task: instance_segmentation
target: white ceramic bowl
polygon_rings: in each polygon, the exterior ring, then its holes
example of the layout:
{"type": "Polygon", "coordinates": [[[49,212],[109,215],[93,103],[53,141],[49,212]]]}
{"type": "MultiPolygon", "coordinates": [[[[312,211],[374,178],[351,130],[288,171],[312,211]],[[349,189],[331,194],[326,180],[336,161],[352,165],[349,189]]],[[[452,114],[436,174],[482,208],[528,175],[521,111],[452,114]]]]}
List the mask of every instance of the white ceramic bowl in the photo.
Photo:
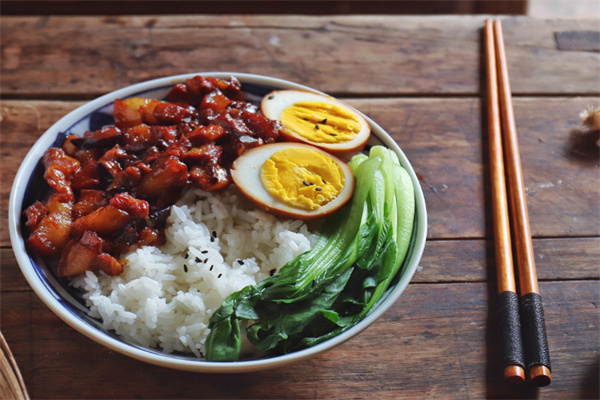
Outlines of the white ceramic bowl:
{"type": "Polygon", "coordinates": [[[417,268],[425,245],[427,224],[425,200],[415,173],[404,153],[384,130],[367,117],[372,129],[370,144],[382,144],[396,151],[401,163],[411,176],[416,190],[416,220],[411,243],[404,265],[379,305],[361,322],[347,331],[329,340],[310,348],[285,355],[270,358],[233,362],[207,362],[190,355],[166,354],[157,349],[150,349],[126,342],[114,333],[103,328],[101,322],[88,316],[86,307],[77,297],[73,289],[62,284],[53,271],[45,265],[44,260],[27,249],[24,242],[22,211],[40,196],[39,190],[43,187],[43,169],[40,160],[44,152],[53,145],[60,145],[68,133],[81,135],[87,130],[95,130],[106,124],[112,124],[112,106],[115,99],[133,97],[163,98],[173,85],[199,74],[205,76],[224,78],[234,75],[240,80],[248,101],[258,103],[265,94],[277,89],[296,89],[315,90],[295,83],[269,77],[238,73],[216,73],[211,72],[167,77],[137,84],[109,93],[78,108],[61,119],[45,132],[31,149],[23,161],[14,181],[10,197],[9,214],[9,227],[13,250],[23,273],[32,288],[42,301],[58,316],[73,328],[97,342],[113,350],[142,361],[166,367],[197,372],[246,372],[277,367],[314,356],[341,344],[369,326],[396,301],[407,286],[417,268]]]}

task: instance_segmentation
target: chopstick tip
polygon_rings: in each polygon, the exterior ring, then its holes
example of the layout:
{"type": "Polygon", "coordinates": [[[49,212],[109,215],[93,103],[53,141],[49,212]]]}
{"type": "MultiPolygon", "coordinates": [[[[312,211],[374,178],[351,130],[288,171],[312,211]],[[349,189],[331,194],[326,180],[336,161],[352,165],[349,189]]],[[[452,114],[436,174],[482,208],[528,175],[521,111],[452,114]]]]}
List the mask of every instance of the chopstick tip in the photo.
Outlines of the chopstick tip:
{"type": "Polygon", "coordinates": [[[516,365],[507,366],[504,370],[504,379],[506,383],[516,386],[521,385],[525,383],[525,373],[524,369],[520,366],[516,365]]]}
{"type": "Polygon", "coordinates": [[[551,372],[549,368],[543,365],[532,366],[529,372],[530,382],[535,386],[541,387],[549,385],[551,382],[551,372]]]}

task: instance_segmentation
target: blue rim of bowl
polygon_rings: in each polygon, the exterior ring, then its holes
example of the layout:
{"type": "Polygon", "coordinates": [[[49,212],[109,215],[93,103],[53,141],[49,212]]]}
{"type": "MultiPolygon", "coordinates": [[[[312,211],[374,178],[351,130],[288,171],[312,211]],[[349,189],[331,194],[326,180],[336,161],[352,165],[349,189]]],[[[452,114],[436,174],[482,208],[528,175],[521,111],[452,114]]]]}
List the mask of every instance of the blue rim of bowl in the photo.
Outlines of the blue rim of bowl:
{"type": "MultiPolygon", "coordinates": [[[[417,176],[406,156],[392,138],[374,121],[365,116],[372,129],[370,144],[383,144],[397,153],[401,163],[411,177],[415,188],[416,212],[413,235],[404,264],[392,283],[391,287],[376,307],[358,324],[344,333],[313,347],[276,357],[230,362],[208,362],[194,356],[164,353],[160,350],[147,348],[122,340],[115,332],[104,329],[100,320],[89,317],[84,303],[74,290],[70,290],[66,281],[56,277],[53,271],[46,267],[42,259],[27,250],[22,233],[22,211],[40,192],[39,180],[43,170],[39,161],[46,149],[61,142],[67,133],[75,132],[82,134],[85,127],[84,122],[96,113],[110,115],[114,99],[140,96],[157,97],[164,94],[175,84],[198,75],[215,77],[225,79],[233,75],[241,81],[243,90],[249,97],[248,101],[257,101],[272,90],[287,89],[297,89],[323,93],[309,87],[281,79],[258,75],[232,72],[202,72],[165,77],[139,83],[111,92],[85,104],[67,114],[48,129],[33,146],[23,161],[15,177],[11,191],[9,206],[9,232],[14,253],[23,274],[38,297],[62,320],[81,333],[108,348],[138,360],[165,367],[189,371],[221,373],[248,372],[281,366],[317,355],[343,343],[365,329],[385,312],[397,300],[412,278],[418,266],[424,249],[427,233],[427,215],[425,201],[417,176]]],[[[96,123],[101,124],[103,120],[101,115],[96,123]]]]}

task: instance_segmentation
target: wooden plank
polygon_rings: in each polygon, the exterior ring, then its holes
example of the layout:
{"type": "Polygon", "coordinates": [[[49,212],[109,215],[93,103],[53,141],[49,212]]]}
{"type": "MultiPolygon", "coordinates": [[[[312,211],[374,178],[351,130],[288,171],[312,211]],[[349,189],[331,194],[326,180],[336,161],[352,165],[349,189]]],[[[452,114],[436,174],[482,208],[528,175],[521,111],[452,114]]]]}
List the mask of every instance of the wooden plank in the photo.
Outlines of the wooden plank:
{"type": "MultiPolygon", "coordinates": [[[[429,240],[426,245],[424,253],[417,272],[413,278],[413,282],[477,282],[485,281],[495,284],[496,278],[495,260],[493,240],[429,240]]],[[[533,243],[539,280],[585,279],[600,279],[600,272],[597,266],[589,260],[600,260],[600,238],[578,238],[560,239],[551,238],[547,239],[534,239],[533,243]]]]}
{"type": "MultiPolygon", "coordinates": [[[[491,211],[486,204],[490,204],[487,139],[482,123],[482,108],[478,99],[370,99],[348,101],[379,123],[396,141],[405,152],[419,177],[428,207],[429,238],[484,237],[491,232],[491,211]]],[[[598,236],[600,232],[600,186],[594,184],[600,164],[597,147],[591,139],[597,138],[597,133],[583,134],[577,130],[582,126],[579,113],[591,104],[598,104],[599,98],[514,98],[514,105],[532,233],[536,237],[581,236],[598,236]]]]}
{"type": "MultiPolygon", "coordinates": [[[[334,94],[478,94],[480,89],[480,31],[484,16],[447,17],[355,16],[194,16],[155,17],[3,17],[1,27],[2,41],[1,82],[4,96],[94,96],[137,82],[162,76],[191,72],[225,70],[263,74],[304,83],[334,94]]],[[[556,49],[554,31],[597,30],[596,20],[567,20],[547,21],[507,16],[505,24],[507,52],[513,90],[517,94],[545,93],[598,94],[598,88],[589,83],[597,81],[600,54],[589,52],[563,52],[556,49]]]]}
{"type": "MultiPolygon", "coordinates": [[[[348,102],[375,120],[390,133],[407,155],[418,175],[425,195],[429,213],[429,237],[433,239],[444,238],[482,238],[490,235],[491,229],[487,220],[486,200],[489,196],[486,139],[482,140],[481,108],[479,99],[462,98],[458,99],[349,99],[348,102]]],[[[537,237],[582,236],[600,236],[600,187],[593,184],[598,166],[597,147],[580,140],[584,136],[571,132],[580,125],[578,114],[597,99],[591,98],[516,98],[514,102],[533,235],[537,237]],[[554,118],[545,118],[539,114],[542,109],[554,118]]],[[[3,166],[0,170],[0,177],[4,183],[0,188],[0,206],[7,208],[11,185],[19,165],[29,148],[44,130],[63,115],[82,103],[80,102],[22,101],[3,101],[0,144],[3,166]]],[[[9,246],[8,232],[4,229],[0,234],[0,245],[9,246]]],[[[6,214],[1,214],[0,222],[6,226],[6,214]]]]}
{"type": "Polygon", "coordinates": [[[1,321],[4,334],[19,364],[32,398],[194,398],[200,395],[207,398],[410,398],[547,398],[598,398],[598,305],[600,301],[600,287],[597,281],[542,282],[541,291],[544,301],[554,380],[551,386],[539,390],[528,387],[512,388],[503,383],[494,319],[494,287],[483,283],[411,284],[399,301],[368,329],[348,342],[318,357],[278,369],[249,374],[196,374],[176,371],[142,363],[108,350],[78,333],[57,318],[32,293],[16,292],[3,294],[1,321]]]}
{"type": "MultiPolygon", "coordinates": [[[[494,261],[493,244],[491,240],[428,240],[423,256],[412,282],[419,283],[442,282],[489,282],[495,285],[496,275],[494,261]]],[[[596,264],[590,261],[600,259],[600,238],[551,238],[547,239],[534,239],[534,247],[539,280],[557,280],[600,279],[600,272],[596,264]]],[[[14,256],[12,249],[3,247],[0,251],[0,258],[2,275],[0,288],[0,292],[31,291],[30,287],[21,272],[14,256]]]]}

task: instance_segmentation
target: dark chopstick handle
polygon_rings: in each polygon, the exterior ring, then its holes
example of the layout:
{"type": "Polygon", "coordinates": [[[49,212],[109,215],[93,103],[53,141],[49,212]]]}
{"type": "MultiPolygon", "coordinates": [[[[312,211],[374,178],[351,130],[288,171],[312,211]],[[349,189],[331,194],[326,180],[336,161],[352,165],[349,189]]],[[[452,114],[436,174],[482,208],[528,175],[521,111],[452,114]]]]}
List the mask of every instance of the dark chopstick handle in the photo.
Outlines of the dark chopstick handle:
{"type": "MultiPolygon", "coordinates": [[[[497,321],[502,338],[502,352],[504,369],[516,366],[525,369],[525,360],[521,332],[521,326],[518,295],[513,291],[505,291],[498,294],[498,302],[497,321]]],[[[518,384],[523,382],[524,376],[515,376],[507,377],[505,372],[505,379],[510,383],[518,384]]]]}
{"type": "Polygon", "coordinates": [[[523,338],[525,353],[526,366],[530,373],[530,378],[536,386],[545,386],[551,383],[551,380],[547,373],[543,372],[544,368],[551,369],[551,365],[547,340],[544,315],[541,296],[536,293],[528,293],[520,297],[520,311],[521,315],[523,332],[523,338]]]}

